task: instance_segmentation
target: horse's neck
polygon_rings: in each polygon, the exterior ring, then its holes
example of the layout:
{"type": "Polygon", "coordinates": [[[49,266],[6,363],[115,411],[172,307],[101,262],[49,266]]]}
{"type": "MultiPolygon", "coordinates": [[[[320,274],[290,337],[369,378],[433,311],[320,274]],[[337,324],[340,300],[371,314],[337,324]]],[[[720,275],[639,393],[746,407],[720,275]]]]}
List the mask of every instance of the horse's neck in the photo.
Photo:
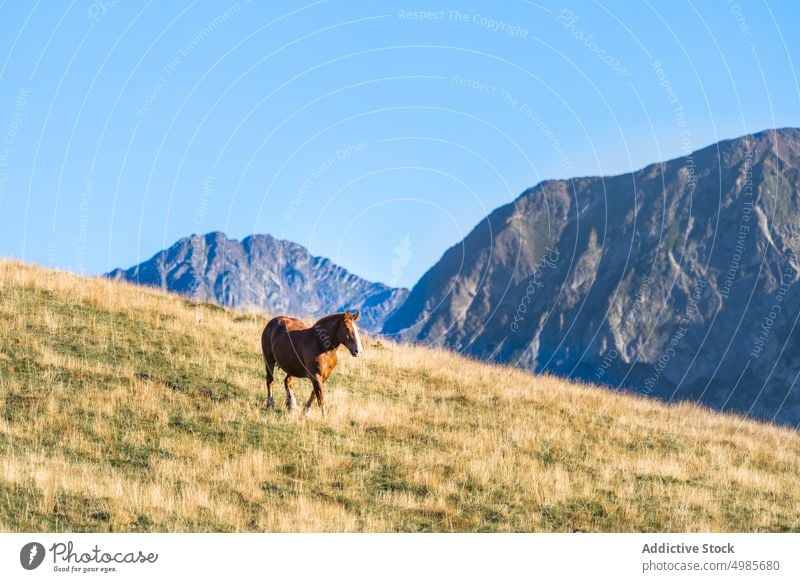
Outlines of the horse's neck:
{"type": "Polygon", "coordinates": [[[335,319],[331,319],[321,323],[315,323],[312,327],[321,350],[324,352],[333,351],[339,347],[338,335],[336,332],[338,328],[339,321],[335,319]]]}

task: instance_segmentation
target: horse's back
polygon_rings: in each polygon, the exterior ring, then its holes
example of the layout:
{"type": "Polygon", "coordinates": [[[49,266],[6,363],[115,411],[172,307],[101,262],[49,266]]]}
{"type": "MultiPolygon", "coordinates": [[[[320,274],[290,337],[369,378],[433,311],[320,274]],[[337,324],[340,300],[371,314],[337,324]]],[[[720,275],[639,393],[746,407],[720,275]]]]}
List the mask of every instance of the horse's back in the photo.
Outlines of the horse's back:
{"type": "Polygon", "coordinates": [[[302,329],[306,329],[308,326],[301,320],[287,316],[276,316],[267,323],[264,331],[271,333],[275,331],[292,331],[302,329]]]}
{"type": "Polygon", "coordinates": [[[305,322],[296,318],[285,316],[277,316],[270,320],[265,327],[262,336],[262,350],[265,358],[274,361],[287,372],[303,370],[302,362],[298,361],[296,347],[289,332],[304,330],[308,328],[305,322]]]}

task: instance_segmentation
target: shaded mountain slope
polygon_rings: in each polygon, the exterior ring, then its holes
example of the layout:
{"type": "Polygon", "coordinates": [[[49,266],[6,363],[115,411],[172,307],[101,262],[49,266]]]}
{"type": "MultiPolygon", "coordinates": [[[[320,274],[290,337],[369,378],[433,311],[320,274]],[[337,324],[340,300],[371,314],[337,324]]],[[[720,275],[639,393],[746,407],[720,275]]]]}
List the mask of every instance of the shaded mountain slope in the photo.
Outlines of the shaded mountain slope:
{"type": "Polygon", "coordinates": [[[523,193],[517,200],[494,211],[459,244],[448,250],[411,291],[408,300],[389,317],[382,331],[404,339],[444,346],[486,359],[513,363],[525,368],[620,387],[668,400],[683,399],[793,425],[800,423],[800,390],[795,385],[800,367],[798,257],[800,250],[800,130],[783,128],[722,142],[683,157],[620,176],[547,181],[523,193]]]}

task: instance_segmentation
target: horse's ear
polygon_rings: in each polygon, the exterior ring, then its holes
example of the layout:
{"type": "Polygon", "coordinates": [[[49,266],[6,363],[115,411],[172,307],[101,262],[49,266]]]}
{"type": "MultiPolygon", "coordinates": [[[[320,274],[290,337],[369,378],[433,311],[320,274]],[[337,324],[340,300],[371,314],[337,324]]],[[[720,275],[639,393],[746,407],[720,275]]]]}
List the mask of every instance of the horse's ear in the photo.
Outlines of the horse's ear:
{"type": "Polygon", "coordinates": [[[344,314],[346,319],[350,319],[352,316],[352,315],[349,309],[347,309],[344,314]]]}
{"type": "Polygon", "coordinates": [[[354,321],[358,320],[358,319],[360,315],[360,311],[357,311],[352,314],[352,320],[354,321]]]}

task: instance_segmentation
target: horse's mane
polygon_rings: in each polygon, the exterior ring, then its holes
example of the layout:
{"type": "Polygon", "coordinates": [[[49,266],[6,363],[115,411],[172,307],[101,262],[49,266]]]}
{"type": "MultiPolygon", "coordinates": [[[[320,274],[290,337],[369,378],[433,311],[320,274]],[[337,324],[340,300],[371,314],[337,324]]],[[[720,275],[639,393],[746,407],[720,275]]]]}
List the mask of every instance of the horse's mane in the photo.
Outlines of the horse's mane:
{"type": "Polygon", "coordinates": [[[326,324],[337,318],[343,318],[345,312],[338,312],[331,314],[327,315],[317,320],[313,325],[314,326],[326,324]]]}

